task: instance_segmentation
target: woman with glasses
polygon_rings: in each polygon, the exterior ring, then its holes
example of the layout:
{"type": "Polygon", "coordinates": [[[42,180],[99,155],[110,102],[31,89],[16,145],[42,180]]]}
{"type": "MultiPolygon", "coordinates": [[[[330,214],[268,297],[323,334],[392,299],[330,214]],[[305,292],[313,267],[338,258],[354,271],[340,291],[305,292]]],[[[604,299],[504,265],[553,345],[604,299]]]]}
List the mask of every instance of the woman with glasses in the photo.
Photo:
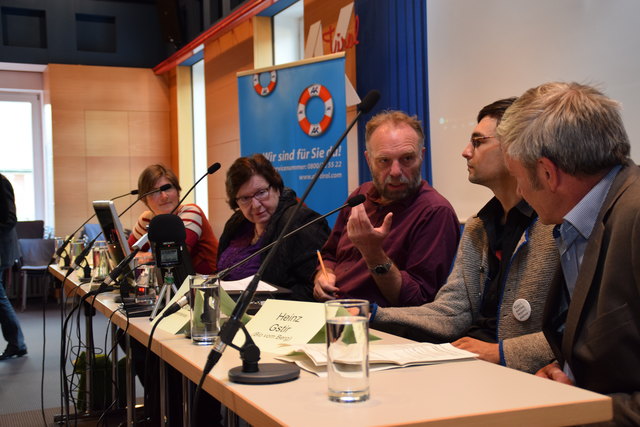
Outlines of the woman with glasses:
{"type": "Polygon", "coordinates": [[[129,238],[129,245],[132,245],[147,232],[148,226],[152,218],[156,215],[174,213],[182,219],[186,230],[186,238],[185,243],[188,249],[194,269],[199,274],[209,274],[215,271],[218,243],[210,224],[201,208],[194,204],[187,204],[181,205],[176,209],[179,202],[181,189],[177,177],[173,171],[160,164],[154,164],[143,170],[138,179],[138,190],[141,195],[159,188],[167,184],[171,185],[167,190],[154,193],[145,197],[143,201],[149,209],[141,214],[129,238]]]}
{"type": "MultiPolygon", "coordinates": [[[[228,204],[235,212],[227,222],[220,240],[218,266],[219,272],[241,261],[275,240],[293,212],[297,201],[295,192],[289,188],[284,187],[282,178],[269,161],[262,154],[255,154],[251,156],[238,158],[229,168],[226,178],[226,190],[228,204]]],[[[296,300],[313,301],[313,276],[315,272],[317,259],[316,250],[320,249],[325,242],[330,232],[327,222],[323,219],[306,228],[300,232],[284,240],[265,271],[262,278],[267,282],[290,289],[292,293],[291,298],[296,300]]],[[[255,274],[268,250],[231,270],[224,276],[224,280],[238,280],[255,274]]],[[[319,214],[303,205],[290,225],[290,231],[316,218],[319,214]]]]}

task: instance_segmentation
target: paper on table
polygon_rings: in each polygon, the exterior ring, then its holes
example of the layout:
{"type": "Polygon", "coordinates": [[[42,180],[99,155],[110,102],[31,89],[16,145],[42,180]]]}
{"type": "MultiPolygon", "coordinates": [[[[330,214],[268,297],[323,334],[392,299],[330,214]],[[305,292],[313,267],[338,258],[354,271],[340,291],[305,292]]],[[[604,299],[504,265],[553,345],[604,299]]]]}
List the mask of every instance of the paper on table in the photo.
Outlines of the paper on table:
{"type": "MultiPolygon", "coordinates": [[[[322,378],[327,377],[327,369],[326,365],[318,366],[314,364],[312,360],[303,353],[296,353],[283,356],[277,356],[276,359],[283,361],[296,363],[296,365],[305,370],[322,378]]],[[[400,366],[392,363],[377,363],[369,366],[369,371],[373,372],[391,369],[395,369],[417,365],[422,365],[426,363],[417,363],[400,366]]]]}
{"type": "MultiPolygon", "coordinates": [[[[433,363],[456,360],[474,358],[478,355],[468,351],[456,348],[450,344],[412,343],[403,344],[387,345],[383,344],[373,345],[369,346],[369,364],[376,364],[381,363],[394,364],[400,366],[418,363],[433,363]]],[[[304,352],[312,361],[315,365],[320,366],[326,365],[327,361],[326,354],[326,344],[306,344],[301,346],[296,347],[294,351],[304,352]]],[[[339,362],[347,364],[354,363],[354,357],[350,355],[347,349],[353,346],[345,346],[345,353],[340,357],[339,362]]]]}
{"type": "MultiPolygon", "coordinates": [[[[220,281],[220,284],[225,291],[244,291],[253,278],[255,276],[249,276],[249,277],[242,279],[234,281],[220,281]]],[[[276,292],[277,288],[263,281],[259,281],[257,291],[270,292],[276,292]]]]}

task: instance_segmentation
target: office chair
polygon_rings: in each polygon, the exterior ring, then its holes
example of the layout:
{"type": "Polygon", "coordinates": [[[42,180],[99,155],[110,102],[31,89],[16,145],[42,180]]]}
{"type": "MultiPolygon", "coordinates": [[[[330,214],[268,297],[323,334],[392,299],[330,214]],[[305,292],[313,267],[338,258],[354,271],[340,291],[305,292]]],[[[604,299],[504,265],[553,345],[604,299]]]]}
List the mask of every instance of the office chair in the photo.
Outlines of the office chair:
{"type": "Polygon", "coordinates": [[[55,239],[29,238],[31,239],[18,239],[21,253],[21,258],[22,264],[20,268],[21,288],[21,311],[25,311],[27,296],[27,286],[29,277],[46,277],[48,273],[48,264],[55,250],[55,239]]]}

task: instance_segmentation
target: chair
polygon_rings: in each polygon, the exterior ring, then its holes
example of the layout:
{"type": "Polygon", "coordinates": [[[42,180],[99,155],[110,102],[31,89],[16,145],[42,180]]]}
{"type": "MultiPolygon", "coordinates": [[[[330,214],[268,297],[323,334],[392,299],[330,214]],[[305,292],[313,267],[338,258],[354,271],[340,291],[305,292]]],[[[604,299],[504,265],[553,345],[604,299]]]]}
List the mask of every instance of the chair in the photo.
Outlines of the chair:
{"type": "MultiPolygon", "coordinates": [[[[86,224],[83,229],[82,235],[86,237],[86,241],[89,242],[93,240],[98,234],[102,233],[102,230],[99,224],[93,224],[89,223],[91,224],[86,224]]],[[[105,240],[104,236],[99,240],[105,240]]]]}
{"type": "Polygon", "coordinates": [[[42,239],[44,236],[44,220],[35,220],[33,221],[18,221],[16,224],[16,232],[19,239],[42,239]]]}
{"type": "Polygon", "coordinates": [[[20,238],[19,242],[22,264],[20,269],[21,283],[21,311],[25,311],[27,296],[27,287],[29,276],[36,276],[45,277],[48,273],[48,264],[52,257],[55,250],[55,239],[29,238],[20,238]]]}

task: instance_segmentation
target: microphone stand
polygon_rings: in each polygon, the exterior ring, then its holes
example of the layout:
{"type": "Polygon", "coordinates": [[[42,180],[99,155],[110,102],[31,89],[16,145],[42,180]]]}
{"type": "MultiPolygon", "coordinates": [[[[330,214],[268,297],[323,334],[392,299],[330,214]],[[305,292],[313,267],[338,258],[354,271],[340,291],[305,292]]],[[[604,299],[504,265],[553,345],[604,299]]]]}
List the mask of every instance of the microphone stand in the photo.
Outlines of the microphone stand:
{"type": "Polygon", "coordinates": [[[171,212],[172,215],[182,203],[198,184],[201,181],[207,176],[214,173],[218,170],[219,170],[221,166],[220,163],[216,162],[210,166],[205,174],[199,178],[180,200],[176,206],[171,212]]]}
{"type": "MultiPolygon", "coordinates": [[[[295,380],[299,375],[299,367],[282,364],[266,364],[258,365],[259,355],[259,349],[253,341],[241,320],[255,294],[258,283],[290,226],[317,180],[336,150],[362,114],[369,112],[377,102],[380,96],[379,91],[370,91],[359,105],[357,114],[328,153],[324,160],[314,175],[291,215],[281,231],[273,246],[273,250],[268,253],[251,281],[240,297],[229,319],[223,324],[217,341],[209,355],[196,393],[199,393],[205,378],[220,358],[226,347],[230,346],[240,351],[243,366],[234,368],[229,371],[229,379],[233,381],[253,384],[258,383],[274,383],[295,380]],[[240,328],[245,334],[245,344],[240,348],[231,343],[240,328]]],[[[198,400],[194,398],[194,408],[198,400]]]]}

